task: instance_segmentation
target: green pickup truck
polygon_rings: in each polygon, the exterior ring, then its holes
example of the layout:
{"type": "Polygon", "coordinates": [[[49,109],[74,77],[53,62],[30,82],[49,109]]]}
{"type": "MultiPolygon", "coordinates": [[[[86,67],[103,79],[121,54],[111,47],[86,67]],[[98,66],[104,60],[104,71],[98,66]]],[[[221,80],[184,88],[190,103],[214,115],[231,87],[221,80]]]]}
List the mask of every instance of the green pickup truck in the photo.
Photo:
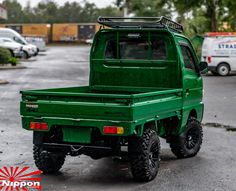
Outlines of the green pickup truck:
{"type": "Polygon", "coordinates": [[[46,174],[59,171],[63,164],[67,155],[74,156],[84,154],[94,159],[113,156],[122,156],[126,153],[129,159],[132,175],[136,181],[149,181],[155,178],[158,172],[160,160],[160,147],[159,136],[167,140],[173,153],[179,158],[194,157],[200,149],[203,135],[201,123],[204,107],[202,100],[203,90],[202,74],[207,72],[207,63],[198,61],[194,50],[189,40],[182,33],[184,28],[177,23],[164,17],[121,18],[117,17],[99,17],[97,22],[101,24],[101,28],[95,36],[90,55],[90,75],[89,86],[52,89],[22,91],[21,112],[23,129],[33,131],[33,142],[34,146],[33,153],[36,166],[46,174]]]}

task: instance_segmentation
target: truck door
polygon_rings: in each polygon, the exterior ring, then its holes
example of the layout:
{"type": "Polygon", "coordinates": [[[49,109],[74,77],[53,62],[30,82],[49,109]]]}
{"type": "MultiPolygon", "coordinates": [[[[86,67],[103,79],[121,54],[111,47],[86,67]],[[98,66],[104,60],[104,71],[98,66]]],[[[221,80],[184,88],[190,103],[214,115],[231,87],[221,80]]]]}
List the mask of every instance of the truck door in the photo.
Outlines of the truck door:
{"type": "Polygon", "coordinates": [[[184,88],[183,103],[184,111],[187,112],[191,111],[193,108],[196,109],[200,107],[201,107],[200,104],[202,100],[202,79],[198,72],[197,66],[198,64],[198,60],[194,52],[191,44],[186,40],[185,42],[179,42],[180,49],[181,55],[181,59],[184,64],[182,69],[183,75],[183,90],[184,88]]]}

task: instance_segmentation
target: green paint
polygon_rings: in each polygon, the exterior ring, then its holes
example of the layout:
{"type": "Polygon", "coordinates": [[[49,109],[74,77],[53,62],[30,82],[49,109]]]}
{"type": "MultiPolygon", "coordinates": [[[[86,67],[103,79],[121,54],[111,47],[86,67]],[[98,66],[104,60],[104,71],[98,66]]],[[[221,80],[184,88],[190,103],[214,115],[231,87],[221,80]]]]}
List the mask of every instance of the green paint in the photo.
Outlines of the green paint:
{"type": "MultiPolygon", "coordinates": [[[[121,137],[127,137],[135,134],[141,136],[146,123],[154,122],[155,128],[160,136],[165,138],[167,136],[167,125],[166,120],[176,117],[179,121],[179,125],[172,130],[171,134],[181,134],[185,127],[186,123],[191,111],[196,115],[201,122],[203,114],[202,91],[202,78],[197,71],[186,69],[184,64],[184,60],[181,50],[181,44],[188,46],[196,66],[197,67],[199,61],[189,40],[182,35],[170,31],[166,29],[101,29],[95,36],[90,55],[90,79],[89,86],[54,89],[36,90],[25,91],[21,92],[22,96],[21,107],[21,112],[23,128],[30,130],[29,125],[31,121],[41,121],[49,123],[49,129],[61,127],[63,132],[63,141],[74,143],[91,143],[93,129],[97,129],[103,136],[103,127],[107,125],[124,127],[125,131],[121,137]],[[124,51],[122,41],[130,34],[139,34],[141,38],[146,39],[147,43],[147,59],[122,59],[120,54],[124,51]],[[164,40],[165,43],[166,55],[159,59],[153,59],[154,53],[153,48],[155,39],[164,40]],[[116,49],[114,52],[117,58],[105,58],[106,46],[110,40],[114,40],[116,49]],[[28,108],[28,104],[35,105],[36,109],[28,108]]],[[[138,56],[141,54],[135,51],[131,55],[138,56]]]]}

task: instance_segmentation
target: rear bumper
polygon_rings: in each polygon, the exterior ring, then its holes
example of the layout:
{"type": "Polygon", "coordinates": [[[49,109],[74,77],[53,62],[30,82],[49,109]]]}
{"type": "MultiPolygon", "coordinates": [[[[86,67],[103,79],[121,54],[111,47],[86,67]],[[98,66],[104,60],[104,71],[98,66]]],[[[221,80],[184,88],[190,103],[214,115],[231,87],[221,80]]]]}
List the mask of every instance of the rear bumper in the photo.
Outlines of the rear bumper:
{"type": "Polygon", "coordinates": [[[211,71],[216,71],[217,69],[217,67],[215,66],[208,66],[208,70],[211,71]]]}
{"type": "Polygon", "coordinates": [[[52,151],[57,151],[57,150],[61,152],[62,151],[71,155],[75,155],[75,156],[79,155],[84,154],[88,155],[97,152],[101,152],[105,155],[109,155],[108,156],[112,154],[112,149],[111,147],[99,146],[80,145],[76,144],[69,144],[51,143],[43,143],[39,146],[41,146],[47,150],[52,151]]]}
{"type": "MultiPolygon", "coordinates": [[[[80,128],[96,128],[100,130],[101,135],[105,135],[103,131],[103,127],[106,126],[120,126],[124,128],[124,134],[114,135],[111,136],[126,136],[134,134],[135,128],[137,124],[136,122],[132,121],[112,121],[106,120],[86,119],[79,119],[63,118],[59,118],[47,117],[39,118],[28,116],[23,116],[22,119],[22,125],[24,129],[33,131],[30,128],[30,122],[44,122],[48,124],[49,129],[48,131],[49,131],[54,127],[56,126],[63,127],[63,133],[68,134],[74,135],[78,133],[80,133],[80,128]]],[[[47,131],[43,131],[46,132],[48,132],[47,131]]]]}

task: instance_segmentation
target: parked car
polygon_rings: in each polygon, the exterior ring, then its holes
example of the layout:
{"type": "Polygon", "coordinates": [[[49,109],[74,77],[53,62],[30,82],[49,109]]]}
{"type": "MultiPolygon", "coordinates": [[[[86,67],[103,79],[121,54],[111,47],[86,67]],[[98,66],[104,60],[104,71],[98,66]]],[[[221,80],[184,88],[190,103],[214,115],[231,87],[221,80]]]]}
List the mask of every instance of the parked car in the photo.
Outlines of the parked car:
{"type": "Polygon", "coordinates": [[[38,50],[38,52],[41,51],[46,51],[46,44],[45,40],[41,37],[35,37],[29,36],[25,36],[26,41],[30,44],[32,44],[36,46],[38,50]]]}
{"type": "Polygon", "coordinates": [[[5,28],[0,28],[0,37],[3,37],[10,38],[18,43],[23,45],[23,53],[25,58],[28,58],[32,56],[36,56],[38,53],[38,48],[34,45],[28,43],[20,34],[15,31],[11,29],[5,28]]]}
{"type": "Polygon", "coordinates": [[[140,181],[151,181],[156,177],[160,163],[160,144],[159,137],[164,138],[169,144],[174,155],[179,158],[187,158],[196,156],[201,147],[203,135],[201,123],[203,116],[204,106],[202,101],[203,91],[203,79],[201,75],[207,72],[207,62],[199,62],[191,43],[189,39],[183,35],[183,26],[165,17],[145,19],[141,18],[129,18],[129,20],[122,18],[98,18],[99,24],[109,27],[101,30],[95,35],[90,57],[90,79],[89,86],[51,89],[22,91],[21,112],[23,129],[33,131],[33,139],[34,149],[33,153],[36,166],[45,173],[55,173],[61,168],[67,155],[76,156],[83,154],[87,155],[94,159],[111,156],[123,156],[121,148],[126,147],[126,153],[129,158],[132,173],[135,180],[140,181]]]}
{"type": "Polygon", "coordinates": [[[209,66],[209,69],[213,75],[216,75],[225,76],[229,75],[231,71],[236,71],[236,35],[235,33],[227,32],[214,32],[210,33],[207,33],[204,40],[202,48],[202,56],[201,60],[207,62],[209,66]]]}
{"type": "Polygon", "coordinates": [[[92,45],[93,41],[92,37],[91,39],[86,39],[85,42],[87,44],[92,45]]]}
{"type": "Polygon", "coordinates": [[[21,58],[23,54],[23,46],[21,44],[17,43],[11,39],[9,38],[0,38],[0,46],[1,48],[5,48],[9,50],[11,53],[12,57],[21,58]]]}

